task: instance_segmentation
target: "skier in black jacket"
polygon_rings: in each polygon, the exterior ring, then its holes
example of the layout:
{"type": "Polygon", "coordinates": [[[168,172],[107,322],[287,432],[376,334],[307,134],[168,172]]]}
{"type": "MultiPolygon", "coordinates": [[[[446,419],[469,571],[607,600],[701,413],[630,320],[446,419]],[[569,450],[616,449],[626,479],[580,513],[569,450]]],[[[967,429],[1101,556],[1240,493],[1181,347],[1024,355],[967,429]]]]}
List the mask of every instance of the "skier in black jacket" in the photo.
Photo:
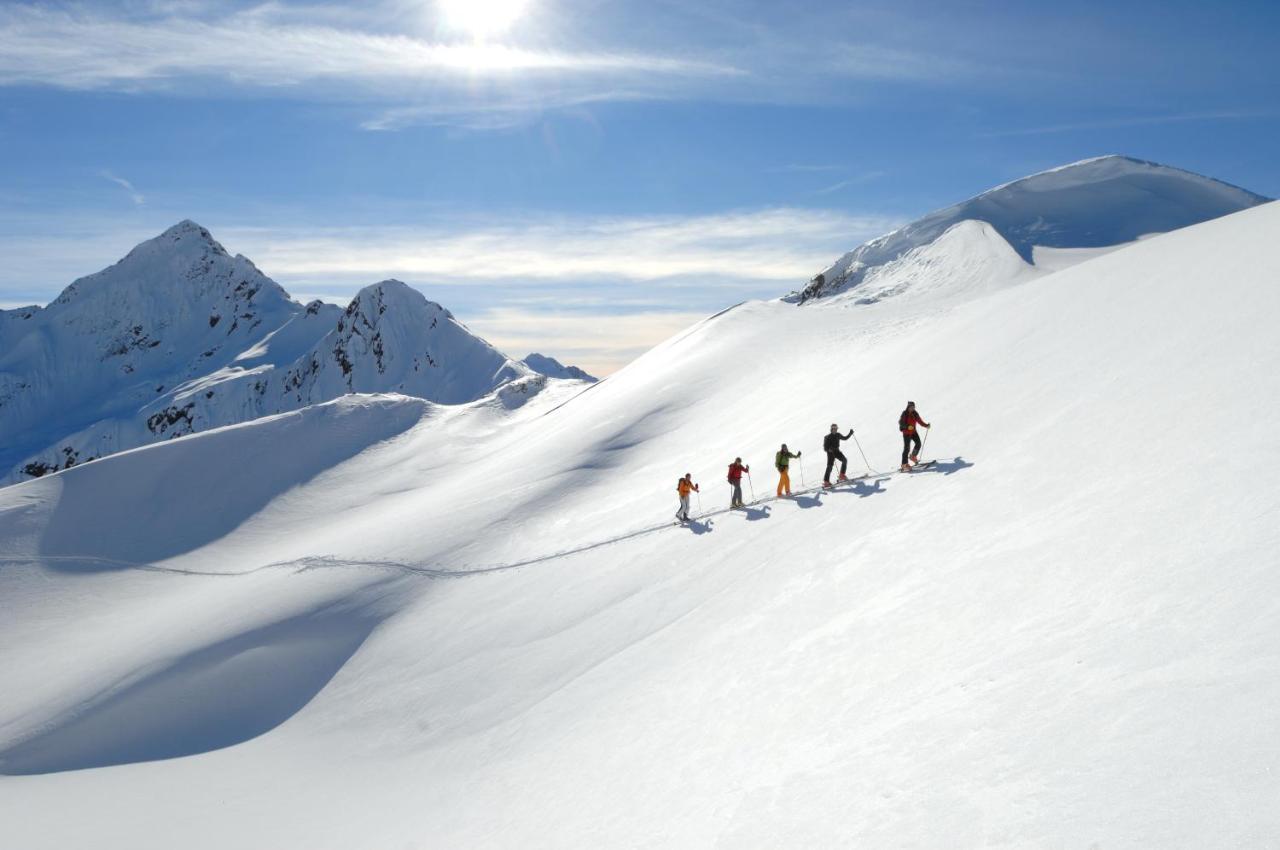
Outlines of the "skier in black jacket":
{"type": "Polygon", "coordinates": [[[824,437],[823,446],[827,456],[827,463],[824,478],[824,487],[831,487],[830,477],[834,464],[837,459],[841,462],[841,466],[838,481],[846,481],[847,459],[840,449],[840,442],[851,438],[853,434],[852,428],[846,435],[841,435],[838,430],[838,425],[833,423],[830,428],[830,433],[824,437]]]}

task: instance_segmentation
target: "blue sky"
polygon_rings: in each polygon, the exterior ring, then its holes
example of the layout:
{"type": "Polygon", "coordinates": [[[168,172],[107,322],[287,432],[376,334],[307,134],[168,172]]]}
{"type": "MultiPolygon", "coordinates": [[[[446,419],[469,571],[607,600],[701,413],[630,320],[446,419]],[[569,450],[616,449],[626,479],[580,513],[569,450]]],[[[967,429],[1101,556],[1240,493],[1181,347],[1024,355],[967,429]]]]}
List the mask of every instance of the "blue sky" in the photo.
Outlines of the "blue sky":
{"type": "Polygon", "coordinates": [[[843,252],[895,225],[1013,178],[1090,156],[1119,152],[1204,173],[1273,197],[1280,195],[1275,139],[1280,137],[1280,4],[1272,2],[770,2],[579,0],[390,0],[360,4],[130,0],[118,3],[4,3],[0,21],[0,306],[47,302],[75,277],[95,271],[179,219],[192,217],[302,298],[346,299],[362,285],[393,275],[413,284],[516,357],[536,348],[605,374],[690,321],[743,298],[781,295],[843,252]]]}

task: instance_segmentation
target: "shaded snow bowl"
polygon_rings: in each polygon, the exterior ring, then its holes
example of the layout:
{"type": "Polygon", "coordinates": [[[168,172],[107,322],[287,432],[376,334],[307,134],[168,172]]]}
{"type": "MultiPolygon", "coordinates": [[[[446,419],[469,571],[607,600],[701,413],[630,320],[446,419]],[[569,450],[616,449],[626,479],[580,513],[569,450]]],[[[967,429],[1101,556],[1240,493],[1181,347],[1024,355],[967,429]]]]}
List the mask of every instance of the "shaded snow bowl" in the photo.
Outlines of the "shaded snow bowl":
{"type": "Polygon", "coordinates": [[[224,640],[170,660],[158,669],[147,670],[54,719],[38,734],[0,751],[0,775],[31,775],[166,759],[203,753],[247,741],[273,729],[302,709],[330,680],[363,643],[378,621],[364,613],[314,612],[224,640]]]}

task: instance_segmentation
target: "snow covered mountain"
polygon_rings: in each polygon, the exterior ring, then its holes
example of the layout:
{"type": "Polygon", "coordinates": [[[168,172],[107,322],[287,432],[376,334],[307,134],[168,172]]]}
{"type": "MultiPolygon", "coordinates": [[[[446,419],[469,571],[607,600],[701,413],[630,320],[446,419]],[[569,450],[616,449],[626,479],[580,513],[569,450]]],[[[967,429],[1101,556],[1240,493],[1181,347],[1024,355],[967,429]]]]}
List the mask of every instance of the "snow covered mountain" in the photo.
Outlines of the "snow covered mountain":
{"type": "Polygon", "coordinates": [[[1280,411],[1279,204],[1271,203],[1033,272],[992,223],[960,222],[878,283],[895,297],[821,300],[801,311],[779,301],[746,303],[696,323],[594,387],[555,381],[524,397],[517,382],[470,404],[440,405],[400,395],[354,395],[136,450],[0,490],[0,847],[130,848],[569,847],[1265,847],[1280,830],[1275,730],[1280,721],[1280,489],[1280,449],[1267,433],[1280,411]],[[898,475],[897,414],[911,397],[926,417],[932,470],[898,475]],[[857,430],[845,449],[860,480],[823,492],[821,438],[832,421],[857,430]],[[730,513],[724,469],[738,455],[752,466],[755,505],[730,513]],[[793,464],[796,498],[774,501],[771,460],[781,441],[803,454],[793,464]],[[673,525],[675,479],[688,471],[702,484],[691,525],[673,525]],[[988,286],[984,272],[1035,274],[1030,286],[988,286]]]}
{"type": "Polygon", "coordinates": [[[523,359],[523,363],[535,372],[550,377],[574,380],[579,380],[594,383],[599,380],[578,367],[572,366],[566,366],[554,358],[537,353],[531,353],[523,359]]]}
{"type": "MultiPolygon", "coordinates": [[[[978,247],[980,254],[1006,252],[1003,247],[991,249],[991,232],[1028,265],[1039,265],[1045,249],[1092,249],[1118,246],[1149,235],[1164,233],[1266,203],[1269,199],[1240,188],[1184,170],[1122,156],[1106,156],[1074,163],[1004,184],[961,203],[937,211],[846,254],[787,299],[798,303],[864,288],[881,290],[872,299],[886,296],[885,288],[874,285],[884,267],[910,255],[918,262],[933,243],[962,221],[985,222],[991,230],[978,247]]],[[[1080,259],[1089,255],[1054,253],[1053,269],[1059,268],[1063,260],[1080,259]]],[[[954,261],[957,251],[949,250],[941,265],[954,261]]],[[[1026,270],[1013,267],[1014,278],[1026,270]]]]}
{"type": "Polygon", "coordinates": [[[385,281],[363,289],[345,310],[319,301],[303,306],[241,255],[233,257],[200,225],[185,221],[137,247],[113,267],[74,282],[48,307],[0,312],[0,432],[7,436],[0,450],[0,484],[36,476],[148,443],[298,408],[354,392],[397,392],[452,405],[477,399],[510,382],[532,377],[535,371],[506,357],[455,320],[449,312],[399,281],[385,281]]]}

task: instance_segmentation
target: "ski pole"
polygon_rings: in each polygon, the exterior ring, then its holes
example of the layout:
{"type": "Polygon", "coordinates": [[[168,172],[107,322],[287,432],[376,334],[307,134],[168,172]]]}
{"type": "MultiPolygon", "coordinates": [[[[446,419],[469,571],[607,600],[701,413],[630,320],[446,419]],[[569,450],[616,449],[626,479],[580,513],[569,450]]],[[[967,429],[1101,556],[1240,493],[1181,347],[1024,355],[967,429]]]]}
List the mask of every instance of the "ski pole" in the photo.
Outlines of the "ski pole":
{"type": "Polygon", "coordinates": [[[924,450],[924,447],[927,443],[928,438],[932,428],[926,428],[926,433],[921,445],[920,453],[923,454],[924,450]]]}
{"type": "Polygon", "coordinates": [[[699,516],[703,515],[703,510],[700,495],[700,490],[696,490],[694,491],[698,498],[698,506],[699,516]]]}
{"type": "Polygon", "coordinates": [[[861,455],[870,474],[876,474],[874,469],[870,465],[865,453],[856,437],[856,434],[852,434],[853,437],[861,455]]]}
{"type": "Polygon", "coordinates": [[[800,460],[800,467],[802,482],[802,489],[807,489],[807,485],[805,483],[805,478],[804,473],[802,455],[796,459],[800,460]]]}
{"type": "Polygon", "coordinates": [[[754,488],[751,475],[748,469],[747,473],[749,482],[749,486],[751,493],[752,502],[755,502],[756,498],[754,492],[754,488]]]}

